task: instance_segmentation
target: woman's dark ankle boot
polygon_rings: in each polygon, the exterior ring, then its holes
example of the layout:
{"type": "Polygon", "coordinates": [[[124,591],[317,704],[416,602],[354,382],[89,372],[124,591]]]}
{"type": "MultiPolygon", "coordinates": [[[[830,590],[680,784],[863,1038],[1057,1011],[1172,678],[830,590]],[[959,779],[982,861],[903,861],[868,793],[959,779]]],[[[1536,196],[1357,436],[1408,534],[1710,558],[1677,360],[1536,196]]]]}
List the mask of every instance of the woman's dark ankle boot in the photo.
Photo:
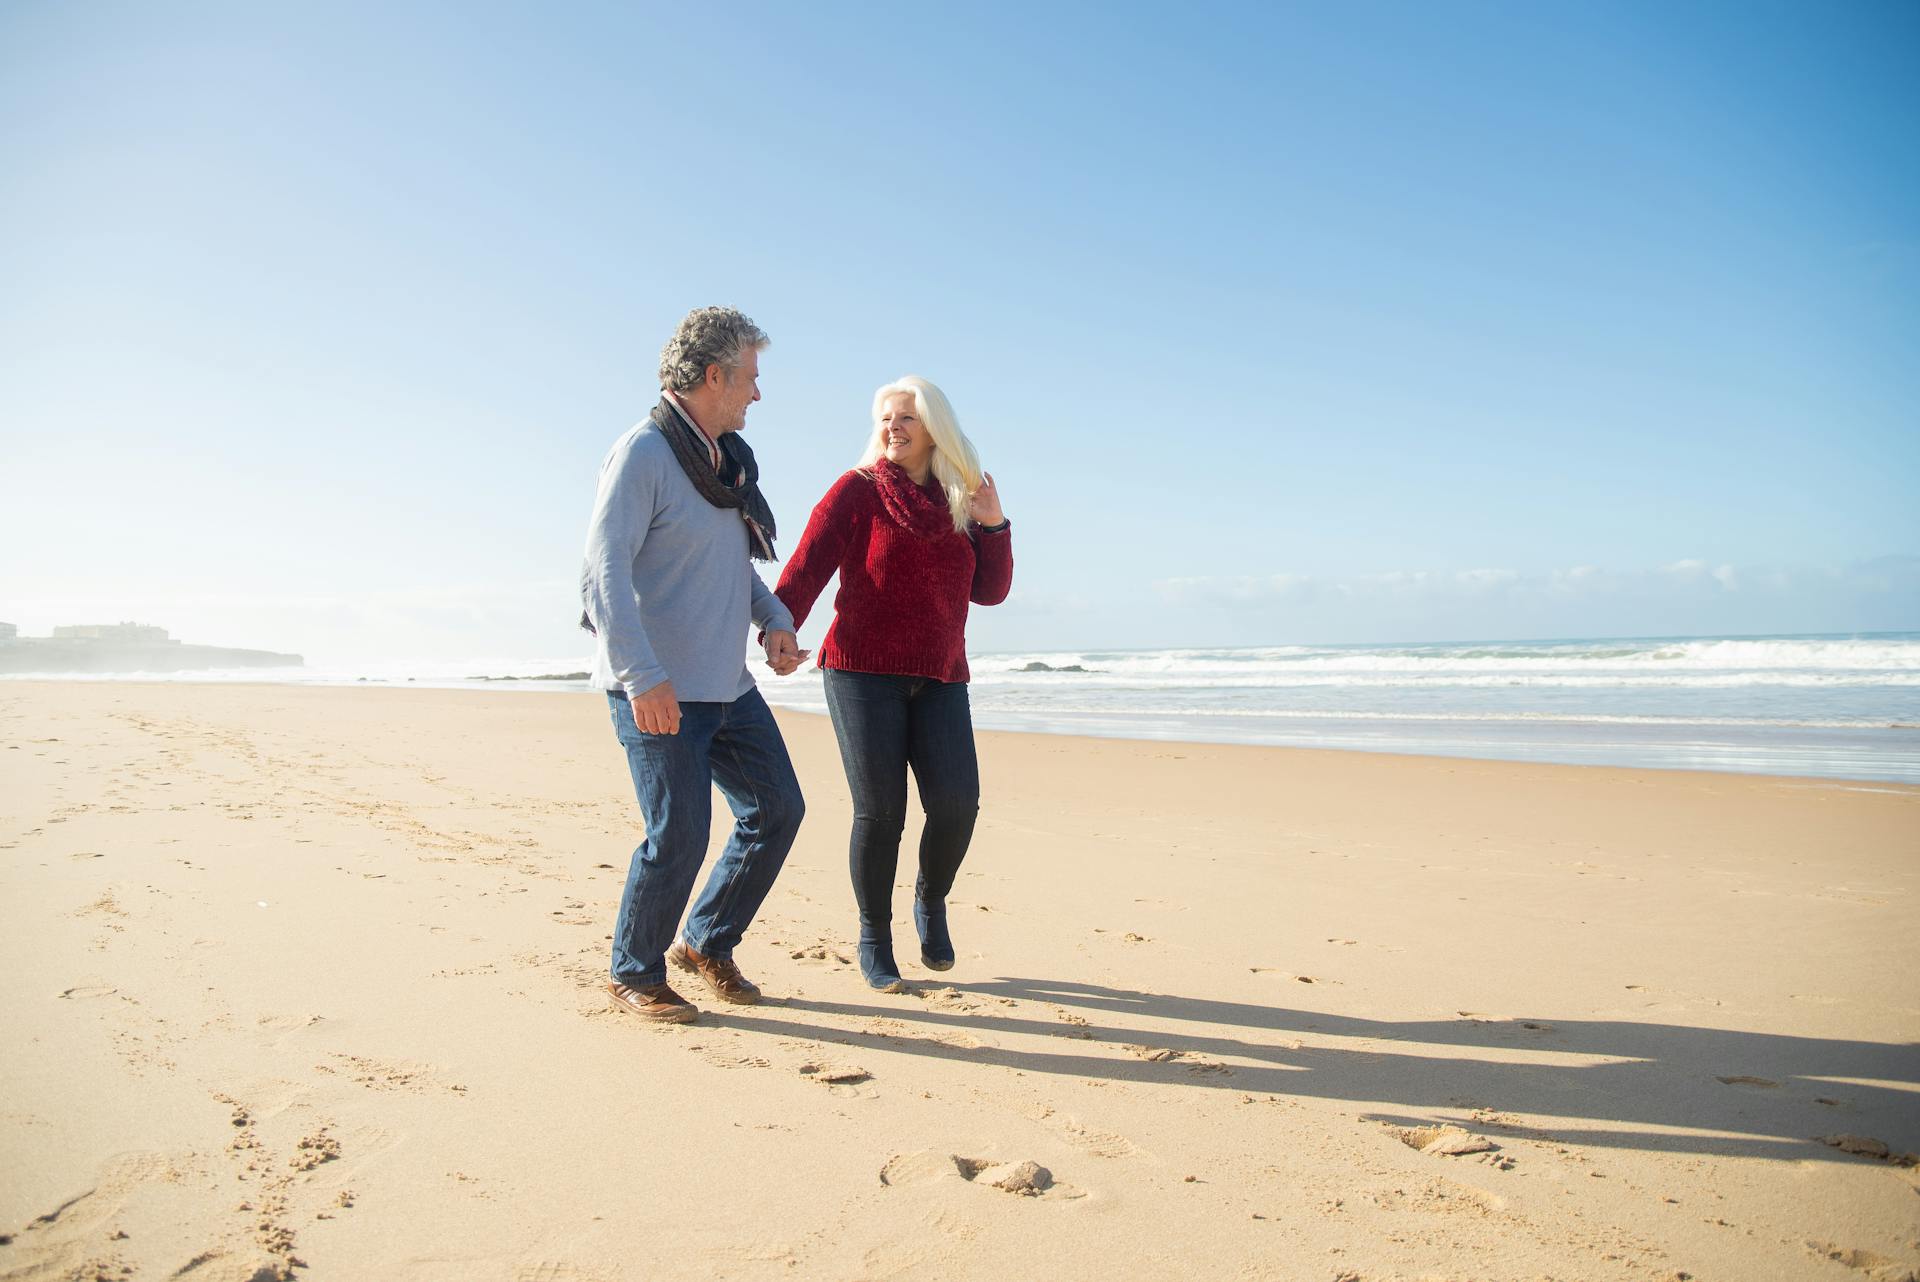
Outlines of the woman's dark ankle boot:
{"type": "Polygon", "coordinates": [[[872,939],[863,935],[857,949],[859,966],[868,985],[876,991],[895,993],[905,991],[905,985],[894,958],[890,939],[872,939]]]}
{"type": "Polygon", "coordinates": [[[954,965],[955,953],[948,931],[945,903],[934,906],[916,898],[914,914],[921,942],[921,961],[929,970],[946,971],[954,965]]]}

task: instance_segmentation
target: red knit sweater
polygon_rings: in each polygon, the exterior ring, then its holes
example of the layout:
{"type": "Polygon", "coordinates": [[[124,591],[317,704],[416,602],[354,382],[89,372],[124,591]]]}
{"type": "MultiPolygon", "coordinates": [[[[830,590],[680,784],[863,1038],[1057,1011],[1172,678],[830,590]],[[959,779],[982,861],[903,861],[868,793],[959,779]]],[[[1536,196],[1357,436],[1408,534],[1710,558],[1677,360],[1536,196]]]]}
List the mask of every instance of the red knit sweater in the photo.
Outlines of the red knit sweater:
{"type": "Polygon", "coordinates": [[[834,604],[835,616],[816,659],[820,668],[929,677],[950,683],[969,680],[964,634],[969,602],[992,606],[1006,599],[1013,569],[1010,531],[957,533],[943,492],[934,484],[916,487],[898,466],[883,458],[868,469],[844,473],[817,505],[775,591],[800,628],[830,577],[837,571],[841,578],[834,604]]]}

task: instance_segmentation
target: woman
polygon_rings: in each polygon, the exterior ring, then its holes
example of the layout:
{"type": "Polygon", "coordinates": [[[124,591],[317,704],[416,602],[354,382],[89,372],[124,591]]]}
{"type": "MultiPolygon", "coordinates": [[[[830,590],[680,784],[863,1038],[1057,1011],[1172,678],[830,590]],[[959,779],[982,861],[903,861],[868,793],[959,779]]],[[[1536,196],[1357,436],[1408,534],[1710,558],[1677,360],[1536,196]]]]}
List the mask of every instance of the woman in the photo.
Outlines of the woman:
{"type": "Polygon", "coordinates": [[[1010,533],[994,486],[939,388],[910,375],[880,388],[873,399],[873,433],[858,466],[840,477],[816,507],[775,591],[800,628],[830,576],[840,574],[834,617],[817,658],[854,805],[850,863],[860,925],[858,959],[869,986],[888,993],[905,990],[892,950],[892,892],[904,822],[908,768],[912,769],[925,817],[914,908],[924,966],[941,972],[952,967],[955,955],[947,924],[946,898],[969,845],[978,808],[978,773],[968,701],[964,631],[969,602],[990,606],[1006,599],[1012,576],[1010,533]]]}

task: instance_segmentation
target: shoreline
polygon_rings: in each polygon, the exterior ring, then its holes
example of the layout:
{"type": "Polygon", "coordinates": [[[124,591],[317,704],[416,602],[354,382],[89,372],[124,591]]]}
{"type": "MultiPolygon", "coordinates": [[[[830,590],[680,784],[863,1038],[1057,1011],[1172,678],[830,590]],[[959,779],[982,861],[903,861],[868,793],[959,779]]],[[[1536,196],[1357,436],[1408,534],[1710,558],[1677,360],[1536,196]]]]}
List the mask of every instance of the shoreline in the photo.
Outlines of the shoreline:
{"type": "MultiPolygon", "coordinates": [[[[1706,775],[1881,787],[1906,792],[1920,792],[1920,782],[1884,773],[1800,773],[1789,770],[1731,769],[1721,766],[1601,760],[1566,760],[1547,755],[1482,755],[1467,751],[1426,751],[1358,744],[1277,742],[1184,735],[1177,728],[1160,734],[1080,728],[1060,730],[996,723],[995,715],[976,716],[976,733],[1033,736],[1038,738],[1250,749],[1309,754],[1326,752],[1367,757],[1611,770],[1647,770],[1665,774],[1706,775]]],[[[199,680],[185,675],[176,680],[73,676],[58,678],[19,677],[0,680],[0,695],[10,688],[170,688],[333,690],[566,696],[596,695],[597,691],[575,685],[529,679],[446,682],[362,678],[351,682],[276,681],[247,678],[199,680]]],[[[1476,721],[1446,718],[1440,724],[1495,724],[1531,727],[1604,726],[1605,722],[1586,719],[1555,720],[1486,718],[1476,721]]],[[[776,714],[826,719],[825,710],[767,700],[776,714]]],[[[1674,721],[1670,728],[1693,726],[1738,730],[1739,723],[1674,721]]],[[[1920,727],[1892,723],[1872,729],[1913,733],[1920,747],[1920,727]]],[[[1636,729],[1647,729],[1642,722],[1628,722],[1636,729]]],[[[1416,725],[1430,719],[1407,718],[1416,725]]]]}

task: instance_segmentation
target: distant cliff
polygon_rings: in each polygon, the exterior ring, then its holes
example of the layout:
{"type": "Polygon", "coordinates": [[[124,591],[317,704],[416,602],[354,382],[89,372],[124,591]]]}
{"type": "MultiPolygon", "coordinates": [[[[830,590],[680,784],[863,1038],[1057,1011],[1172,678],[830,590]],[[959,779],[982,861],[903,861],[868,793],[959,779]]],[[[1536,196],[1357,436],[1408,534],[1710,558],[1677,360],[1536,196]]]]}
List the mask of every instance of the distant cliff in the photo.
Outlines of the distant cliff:
{"type": "Polygon", "coordinates": [[[0,624],[0,673],[93,674],[194,671],[233,668],[299,667],[305,663],[301,655],[191,644],[170,638],[164,628],[124,623],[109,625],[75,625],[56,628],[54,637],[18,637],[10,625],[0,624]]]}

